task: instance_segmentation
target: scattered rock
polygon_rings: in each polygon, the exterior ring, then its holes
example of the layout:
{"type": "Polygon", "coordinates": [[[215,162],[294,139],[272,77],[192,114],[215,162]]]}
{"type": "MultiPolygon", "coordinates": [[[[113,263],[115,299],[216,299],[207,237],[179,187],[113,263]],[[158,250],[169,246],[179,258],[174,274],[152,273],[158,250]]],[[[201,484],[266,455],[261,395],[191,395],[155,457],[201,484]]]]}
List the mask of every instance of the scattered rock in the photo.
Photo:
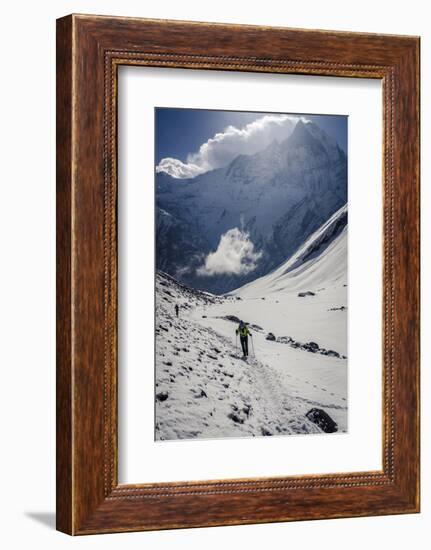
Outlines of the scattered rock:
{"type": "Polygon", "coordinates": [[[205,397],[206,398],[208,397],[206,393],[202,388],[200,392],[199,392],[196,390],[191,390],[196,393],[195,397],[197,398],[201,398],[205,397]]]}
{"type": "Polygon", "coordinates": [[[265,339],[271,341],[276,341],[276,339],[275,335],[271,332],[270,332],[266,335],[265,339]]]}
{"type": "Polygon", "coordinates": [[[334,420],[322,409],[316,408],[312,408],[306,413],[306,417],[312,422],[316,424],[320,429],[326,433],[333,433],[338,431],[338,426],[334,420]]]}
{"type": "MultiPolygon", "coordinates": [[[[276,341],[279,343],[291,345],[290,346],[295,349],[300,349],[309,352],[314,353],[318,353],[327,356],[334,357],[342,359],[347,359],[346,355],[342,355],[337,352],[333,350],[328,350],[324,348],[320,348],[318,344],[312,341],[305,344],[295,340],[289,336],[281,336],[276,338],[276,341]]],[[[270,340],[271,338],[266,337],[270,340]]]]}
{"type": "Polygon", "coordinates": [[[233,315],[227,315],[220,318],[226,320],[236,323],[239,323],[240,321],[240,320],[237,316],[233,315]]]}
{"type": "Polygon", "coordinates": [[[302,292],[298,293],[298,297],[304,297],[311,296],[315,296],[315,293],[311,291],[304,291],[306,292],[302,292]]]}
{"type": "Polygon", "coordinates": [[[236,423],[242,424],[244,423],[244,419],[234,412],[227,414],[228,418],[229,418],[236,423]]]}
{"type": "Polygon", "coordinates": [[[262,435],[265,436],[272,436],[273,434],[272,432],[265,427],[262,427],[261,430],[262,435]]]}
{"type": "Polygon", "coordinates": [[[323,354],[324,355],[334,357],[340,358],[340,354],[337,352],[333,350],[326,350],[322,352],[323,354]]]}
{"type": "Polygon", "coordinates": [[[251,405],[247,404],[244,404],[243,411],[247,416],[248,417],[250,416],[251,408],[252,408],[251,405]]]}
{"type": "Polygon", "coordinates": [[[279,343],[288,344],[290,344],[294,342],[294,340],[289,336],[280,336],[282,337],[277,337],[276,341],[279,343]]]}
{"type": "Polygon", "coordinates": [[[157,401],[158,401],[162,402],[168,399],[169,395],[167,391],[163,391],[158,393],[157,392],[156,397],[157,401]]]}

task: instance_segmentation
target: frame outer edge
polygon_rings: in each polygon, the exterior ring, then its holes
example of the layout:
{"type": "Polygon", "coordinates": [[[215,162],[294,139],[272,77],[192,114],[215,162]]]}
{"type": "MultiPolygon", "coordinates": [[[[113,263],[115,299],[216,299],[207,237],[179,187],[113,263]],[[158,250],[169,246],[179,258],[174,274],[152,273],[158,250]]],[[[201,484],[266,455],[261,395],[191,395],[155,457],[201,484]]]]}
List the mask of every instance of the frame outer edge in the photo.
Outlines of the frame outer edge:
{"type": "Polygon", "coordinates": [[[67,534],[73,534],[74,529],[73,474],[73,411],[72,318],[72,170],[73,160],[72,150],[73,136],[72,121],[73,87],[72,77],[73,39],[73,19],[71,15],[57,20],[56,27],[56,145],[57,149],[56,158],[56,277],[56,529],[67,534]]]}
{"type": "MultiPolygon", "coordinates": [[[[101,380],[92,353],[83,351],[80,344],[94,348],[91,333],[84,334],[85,326],[74,325],[74,315],[78,324],[89,312],[101,315],[93,295],[87,303],[89,287],[83,283],[90,249],[82,246],[82,239],[86,237],[82,223],[86,224],[85,211],[89,205],[96,206],[95,218],[100,219],[99,196],[89,184],[98,176],[100,168],[92,166],[86,173],[76,161],[87,163],[100,144],[96,129],[100,121],[100,103],[95,85],[88,94],[88,82],[81,90],[83,69],[99,59],[105,48],[104,39],[121,42],[118,28],[86,28],[86,22],[94,22],[93,16],[69,16],[57,21],[57,231],[58,272],[57,277],[57,419],[57,529],[70,534],[230,524],[226,518],[214,521],[207,517],[196,523],[181,520],[181,507],[192,495],[177,498],[159,511],[161,516],[174,506],[176,515],[166,523],[159,517],[154,523],[146,515],[141,518],[125,522],[126,509],[130,506],[130,512],[154,514],[154,506],[140,505],[129,496],[114,504],[106,490],[111,484],[105,480],[105,493],[102,497],[101,467],[97,462],[89,468],[88,460],[101,458],[100,433],[91,416],[99,405],[89,402],[90,395],[83,384],[88,383],[90,388],[101,380]],[[77,114],[85,115],[92,101],[96,107],[95,116],[84,121],[77,114]],[[98,142],[84,151],[82,140],[91,138],[94,130],[98,142]],[[76,391],[74,396],[74,372],[76,372],[76,391]]],[[[402,472],[397,494],[386,492],[386,498],[394,497],[393,507],[382,501],[371,513],[347,510],[319,517],[341,517],[412,512],[414,499],[418,507],[418,477],[418,418],[408,418],[406,407],[406,390],[397,391],[399,407],[405,407],[395,415],[407,428],[406,440],[414,444],[406,453],[407,474],[402,472]]],[[[406,165],[413,171],[410,202],[404,211],[413,233],[407,240],[413,247],[414,266],[405,265],[406,253],[398,251],[397,261],[404,269],[404,277],[417,284],[409,296],[414,300],[407,308],[409,319],[413,323],[409,335],[416,337],[419,318],[418,303],[414,301],[418,288],[418,219],[411,214],[418,206],[418,145],[413,144],[413,154],[397,161],[405,178],[406,165]]],[[[418,40],[408,36],[399,45],[399,39],[387,37],[393,47],[389,55],[399,55],[398,70],[408,60],[417,62],[417,66],[410,70],[408,83],[401,88],[412,93],[416,110],[406,101],[403,108],[418,123],[418,40]]],[[[409,376],[405,366],[402,372],[412,393],[410,413],[418,414],[418,349],[416,340],[408,345],[404,342],[404,354],[408,346],[414,352],[411,361],[414,373],[409,376]]],[[[247,515],[242,514],[231,522],[236,524],[313,518],[294,514],[290,517],[258,518],[255,514],[247,515]]],[[[92,224],[90,247],[100,253],[95,238],[100,231],[92,224]]],[[[104,420],[104,434],[116,428],[104,420]]],[[[98,87],[101,83],[99,68],[94,66],[98,87]]],[[[418,136],[417,127],[410,123],[411,136],[418,136]]],[[[99,273],[90,273],[92,281],[100,281],[99,273]]],[[[158,21],[155,25],[165,30],[166,22],[158,21]]],[[[401,179],[397,173],[398,191],[402,190],[401,179]]],[[[405,287],[400,285],[400,294],[405,297],[405,287]]],[[[401,322],[399,328],[405,337],[405,327],[401,322]]],[[[110,18],[109,24],[115,25],[117,18],[110,18]]],[[[232,495],[238,502],[245,497],[232,495]]],[[[141,47],[139,38],[135,48],[141,47]]],[[[402,130],[397,120],[398,133],[402,130]]],[[[99,344],[95,343],[99,357],[99,344]]],[[[402,95],[396,101],[403,102],[402,95]]]]}

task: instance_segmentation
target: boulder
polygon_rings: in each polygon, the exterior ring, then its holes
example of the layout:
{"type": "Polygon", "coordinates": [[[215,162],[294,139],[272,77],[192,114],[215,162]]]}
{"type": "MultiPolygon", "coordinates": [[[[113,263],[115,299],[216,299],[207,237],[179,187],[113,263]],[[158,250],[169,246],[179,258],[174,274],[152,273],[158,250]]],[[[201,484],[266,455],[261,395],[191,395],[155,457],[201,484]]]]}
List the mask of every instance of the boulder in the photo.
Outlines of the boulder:
{"type": "Polygon", "coordinates": [[[244,423],[244,419],[234,412],[233,413],[229,413],[227,416],[234,422],[239,424],[243,424],[244,423]]]}
{"type": "Polygon", "coordinates": [[[320,429],[326,433],[333,433],[338,431],[338,426],[334,420],[322,409],[316,408],[312,408],[306,413],[306,417],[312,422],[316,424],[320,429]]]}
{"type": "Polygon", "coordinates": [[[316,350],[320,348],[319,347],[317,343],[315,342],[308,342],[307,345],[311,348],[316,350]]]}
{"type": "Polygon", "coordinates": [[[302,292],[298,293],[298,297],[304,297],[311,296],[315,296],[315,293],[311,291],[304,291],[306,292],[302,292]]]}
{"type": "Polygon", "coordinates": [[[163,402],[163,401],[167,400],[169,395],[167,391],[162,391],[158,393],[157,392],[156,397],[157,401],[163,402]]]}
{"type": "Polygon", "coordinates": [[[279,336],[281,337],[277,337],[276,341],[279,343],[288,344],[292,343],[294,340],[289,336],[279,336]]]}
{"type": "Polygon", "coordinates": [[[276,341],[276,339],[275,335],[271,332],[270,332],[265,336],[266,340],[272,341],[276,341]]]}

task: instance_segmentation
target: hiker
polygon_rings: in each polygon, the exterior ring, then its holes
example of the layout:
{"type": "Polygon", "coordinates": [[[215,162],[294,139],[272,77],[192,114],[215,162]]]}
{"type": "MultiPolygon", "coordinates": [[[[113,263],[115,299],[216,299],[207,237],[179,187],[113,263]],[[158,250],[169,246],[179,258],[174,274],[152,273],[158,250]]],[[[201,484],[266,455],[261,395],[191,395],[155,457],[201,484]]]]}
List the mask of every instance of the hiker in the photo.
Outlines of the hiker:
{"type": "Polygon", "coordinates": [[[237,329],[236,330],[236,334],[240,336],[240,340],[243,353],[243,357],[247,357],[248,355],[248,336],[252,337],[252,336],[246,324],[241,320],[237,329]]]}
{"type": "Polygon", "coordinates": [[[175,304],[175,308],[176,316],[177,318],[179,314],[179,308],[178,304],[175,304]]]}

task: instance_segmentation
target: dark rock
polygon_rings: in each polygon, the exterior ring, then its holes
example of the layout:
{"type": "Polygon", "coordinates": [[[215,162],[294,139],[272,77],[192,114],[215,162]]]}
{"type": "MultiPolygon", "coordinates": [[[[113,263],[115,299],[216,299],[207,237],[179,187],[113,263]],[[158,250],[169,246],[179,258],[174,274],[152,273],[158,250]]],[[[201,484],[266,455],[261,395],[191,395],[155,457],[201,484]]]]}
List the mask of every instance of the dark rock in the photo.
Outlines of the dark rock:
{"type": "Polygon", "coordinates": [[[243,411],[247,416],[248,417],[249,417],[251,410],[251,405],[247,404],[245,404],[242,410],[243,410],[243,411]]]}
{"type": "Polygon", "coordinates": [[[274,334],[270,332],[265,336],[266,340],[272,341],[276,341],[276,338],[274,334]]]}
{"type": "Polygon", "coordinates": [[[203,397],[207,398],[207,396],[206,392],[202,389],[201,390],[198,394],[197,392],[195,396],[197,398],[203,398],[203,397]]]}
{"type": "Polygon", "coordinates": [[[279,343],[288,344],[289,344],[295,341],[289,336],[280,336],[282,337],[277,337],[276,341],[279,343]]]}
{"type": "Polygon", "coordinates": [[[312,353],[316,353],[317,350],[314,348],[309,346],[309,344],[304,344],[300,347],[304,350],[312,353]]]}
{"type": "Polygon", "coordinates": [[[311,296],[315,296],[315,293],[310,291],[305,291],[307,292],[302,292],[298,293],[298,297],[304,297],[311,296]]]}
{"type": "Polygon", "coordinates": [[[222,318],[222,319],[237,323],[241,322],[240,321],[240,320],[237,316],[231,315],[227,315],[223,317],[222,318]]]}
{"type": "Polygon", "coordinates": [[[236,423],[242,424],[244,423],[244,419],[237,414],[233,412],[234,413],[230,413],[227,415],[228,417],[229,418],[236,423]]]}
{"type": "Polygon", "coordinates": [[[316,350],[320,348],[319,347],[317,343],[315,342],[308,342],[307,345],[311,348],[316,350]]]}
{"type": "Polygon", "coordinates": [[[167,391],[163,391],[156,394],[156,399],[161,402],[162,402],[169,398],[168,397],[169,395],[167,391]]]}
{"type": "Polygon", "coordinates": [[[333,433],[338,431],[338,426],[334,420],[322,409],[316,408],[312,408],[306,413],[306,417],[312,422],[316,424],[320,429],[326,433],[333,433]]]}
{"type": "Polygon", "coordinates": [[[261,430],[262,435],[265,436],[272,436],[273,434],[272,432],[265,427],[262,427],[261,430]]]}

